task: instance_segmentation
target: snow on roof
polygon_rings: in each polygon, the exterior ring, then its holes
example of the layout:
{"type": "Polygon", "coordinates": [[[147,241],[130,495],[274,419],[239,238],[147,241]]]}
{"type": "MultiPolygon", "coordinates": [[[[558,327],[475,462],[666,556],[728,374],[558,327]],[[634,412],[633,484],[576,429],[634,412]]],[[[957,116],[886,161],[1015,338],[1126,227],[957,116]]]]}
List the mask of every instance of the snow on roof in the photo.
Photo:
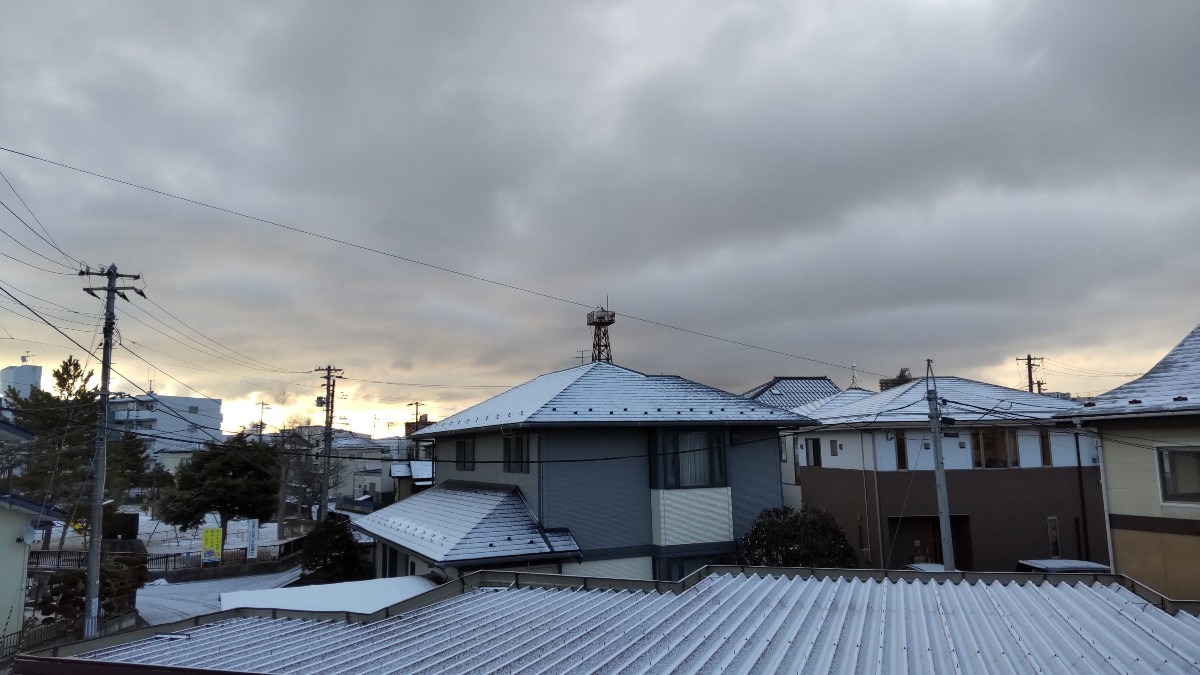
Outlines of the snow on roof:
{"type": "MultiPolygon", "coordinates": [[[[938,398],[944,401],[941,408],[942,416],[954,418],[961,424],[984,422],[1034,422],[1048,419],[1075,406],[1073,402],[953,376],[937,376],[935,382],[938,398]]],[[[926,396],[926,378],[920,378],[891,389],[833,408],[825,407],[814,417],[824,424],[864,424],[927,423],[929,411],[926,396]]]]}
{"type": "Polygon", "coordinates": [[[567,530],[561,530],[552,538],[541,527],[536,517],[515,486],[457,481],[448,481],[439,485],[353,521],[352,527],[401,547],[437,564],[499,558],[531,556],[550,558],[571,556],[580,550],[567,530]]]}
{"type": "Polygon", "coordinates": [[[1154,413],[1170,413],[1188,411],[1200,411],[1200,326],[1197,326],[1153,367],[1142,376],[1095,398],[1092,402],[1073,408],[1067,416],[1094,417],[1154,413]]]}
{"type": "Polygon", "coordinates": [[[433,477],[433,460],[410,460],[410,466],[415,485],[427,484],[431,484],[433,477]]]}
{"type": "Polygon", "coordinates": [[[807,419],[785,410],[748,399],[676,376],[650,376],[602,361],[543,375],[416,432],[412,436],[434,436],[484,428],[524,424],[573,425],[665,423],[756,424],[794,425],[808,423],[807,419]]]}
{"type": "Polygon", "coordinates": [[[840,388],[826,376],[776,376],[770,381],[754,388],[742,394],[743,397],[772,405],[776,407],[792,410],[816,400],[825,398],[842,392],[840,388]]]}
{"type": "Polygon", "coordinates": [[[1065,559],[1036,559],[1034,560],[1020,560],[1017,564],[1027,566],[1032,570],[1050,573],[1076,572],[1099,573],[1107,573],[1111,571],[1108,565],[1089,561],[1065,559]]]}
{"type": "Polygon", "coordinates": [[[390,465],[390,477],[411,477],[413,474],[408,462],[403,462],[399,463],[394,463],[390,465]]]}
{"type": "Polygon", "coordinates": [[[408,576],[360,581],[263,590],[251,590],[220,593],[220,605],[222,610],[241,608],[253,608],[304,611],[350,612],[362,614],[369,614],[403,601],[436,587],[436,583],[423,577],[408,576]]]}
{"type": "Polygon", "coordinates": [[[845,391],[829,396],[792,408],[793,412],[816,419],[820,417],[823,412],[843,406],[874,395],[876,393],[862,388],[854,387],[845,391]]]}
{"type": "Polygon", "coordinates": [[[1148,669],[1192,673],[1200,666],[1200,620],[1188,614],[1170,615],[1115,582],[934,581],[915,571],[916,580],[857,577],[850,571],[844,577],[711,575],[680,591],[622,587],[556,588],[551,585],[479,588],[394,617],[366,624],[300,619],[234,618],[82,653],[73,659],[245,672],[325,673],[330,672],[609,672],[613,673],[780,672],[847,673],[1144,672],[1148,669]]]}

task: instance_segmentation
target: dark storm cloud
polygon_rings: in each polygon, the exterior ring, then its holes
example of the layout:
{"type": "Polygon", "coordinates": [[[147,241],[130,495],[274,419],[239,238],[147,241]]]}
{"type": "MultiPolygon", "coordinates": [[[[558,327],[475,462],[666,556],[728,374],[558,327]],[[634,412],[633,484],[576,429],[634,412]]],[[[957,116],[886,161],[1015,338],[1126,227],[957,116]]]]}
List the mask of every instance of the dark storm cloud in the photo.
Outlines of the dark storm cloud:
{"type": "MultiPolygon", "coordinates": [[[[1137,353],[1165,349],[1198,319],[1187,310],[1198,289],[1200,141],[1194,121],[1199,104],[1200,12],[1193,3],[785,3],[674,5],[476,2],[164,6],[143,3],[20,5],[0,27],[0,144],[340,239],[565,299],[564,303],[346,247],[7,155],[0,164],[66,249],[92,263],[113,261],[146,273],[154,298],[210,335],[245,353],[301,371],[332,361],[363,379],[452,384],[513,383],[571,364],[591,344],[582,306],[610,301],[621,316],[612,332],[618,362],[650,372],[674,372],[739,391],[778,373],[828,374],[848,383],[846,371],[639,322],[627,314],[811,358],[886,373],[935,357],[941,371],[977,377],[1027,351],[1137,353]]],[[[52,277],[6,265],[1,278],[71,307],[93,309],[68,277],[52,277]]],[[[359,385],[362,396],[431,399],[435,416],[492,392],[467,389],[409,389],[359,385]]],[[[230,399],[267,389],[196,370],[180,371],[181,380],[230,399]]],[[[204,358],[131,322],[122,333],[190,361],[204,358]]],[[[274,379],[313,384],[311,375],[275,374],[274,379]]],[[[26,347],[3,345],[6,364],[26,347]]]]}

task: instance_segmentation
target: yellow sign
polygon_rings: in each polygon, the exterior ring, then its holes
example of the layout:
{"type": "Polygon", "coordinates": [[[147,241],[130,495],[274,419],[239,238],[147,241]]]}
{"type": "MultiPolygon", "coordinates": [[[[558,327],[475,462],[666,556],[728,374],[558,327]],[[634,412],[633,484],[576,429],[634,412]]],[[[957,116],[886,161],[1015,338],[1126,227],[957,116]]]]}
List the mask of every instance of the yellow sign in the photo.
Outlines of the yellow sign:
{"type": "Polygon", "coordinates": [[[221,559],[222,547],[222,528],[206,528],[202,530],[202,562],[219,562],[221,559]]]}

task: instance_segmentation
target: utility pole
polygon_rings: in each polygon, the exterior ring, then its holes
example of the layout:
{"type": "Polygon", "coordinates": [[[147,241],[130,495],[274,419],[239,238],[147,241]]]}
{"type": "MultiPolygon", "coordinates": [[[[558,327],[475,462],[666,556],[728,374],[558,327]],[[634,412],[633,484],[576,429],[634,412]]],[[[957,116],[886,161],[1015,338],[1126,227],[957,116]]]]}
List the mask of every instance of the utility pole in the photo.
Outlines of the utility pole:
{"type": "Polygon", "coordinates": [[[118,279],[140,279],[140,275],[118,274],[115,262],[104,271],[81,270],[79,276],[105,276],[108,282],[102,287],[88,287],[83,290],[97,299],[96,291],[105,291],[105,304],[100,399],[92,474],[93,479],[92,511],[89,526],[89,545],[84,613],[84,639],[91,639],[99,636],[99,584],[103,531],[103,510],[106,469],[106,449],[108,418],[108,410],[113,338],[115,330],[115,298],[119,296],[128,301],[123,291],[131,290],[144,297],[144,292],[139,288],[127,286],[117,287],[118,279]]]}
{"type": "Polygon", "coordinates": [[[258,425],[259,435],[259,443],[263,443],[263,436],[265,425],[264,420],[265,410],[271,408],[265,401],[261,401],[255,405],[260,406],[260,421],[258,425]]]}
{"type": "Polygon", "coordinates": [[[406,404],[409,406],[415,406],[414,417],[414,423],[419,424],[420,420],[419,409],[422,403],[418,401],[416,401],[406,404]]]}
{"type": "Polygon", "coordinates": [[[946,482],[941,439],[941,419],[935,381],[932,369],[932,359],[927,359],[927,398],[929,409],[930,430],[933,446],[935,465],[935,482],[936,488],[943,563],[944,572],[955,571],[955,565],[946,482]]]}
{"type": "Polygon", "coordinates": [[[324,372],[324,377],[326,384],[325,396],[317,398],[317,406],[324,406],[325,414],[324,441],[324,455],[320,497],[318,508],[318,522],[322,522],[326,519],[330,476],[330,460],[332,445],[332,435],[334,416],[334,403],[336,387],[336,379],[341,379],[341,375],[336,374],[344,371],[327,364],[325,368],[317,367],[314,372],[324,372]]]}
{"type": "Polygon", "coordinates": [[[1028,391],[1033,394],[1034,390],[1035,384],[1045,384],[1043,383],[1036,383],[1034,379],[1033,369],[1034,361],[1038,361],[1040,365],[1043,360],[1043,357],[1033,357],[1029,354],[1024,358],[1017,358],[1017,362],[1025,362],[1026,366],[1027,375],[1028,391]]]}

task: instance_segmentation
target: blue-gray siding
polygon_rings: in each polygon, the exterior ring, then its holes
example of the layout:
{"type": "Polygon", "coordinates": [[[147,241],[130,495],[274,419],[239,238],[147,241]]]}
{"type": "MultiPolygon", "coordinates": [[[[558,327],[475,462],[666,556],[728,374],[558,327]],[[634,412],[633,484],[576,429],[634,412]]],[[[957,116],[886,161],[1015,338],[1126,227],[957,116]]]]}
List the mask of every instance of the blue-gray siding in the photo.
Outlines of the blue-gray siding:
{"type": "Polygon", "coordinates": [[[736,539],[744,536],[762,510],[782,506],[782,491],[779,452],[778,431],[774,429],[742,428],[734,432],[734,441],[727,453],[728,478],[732,491],[733,531],[736,539]]]}

